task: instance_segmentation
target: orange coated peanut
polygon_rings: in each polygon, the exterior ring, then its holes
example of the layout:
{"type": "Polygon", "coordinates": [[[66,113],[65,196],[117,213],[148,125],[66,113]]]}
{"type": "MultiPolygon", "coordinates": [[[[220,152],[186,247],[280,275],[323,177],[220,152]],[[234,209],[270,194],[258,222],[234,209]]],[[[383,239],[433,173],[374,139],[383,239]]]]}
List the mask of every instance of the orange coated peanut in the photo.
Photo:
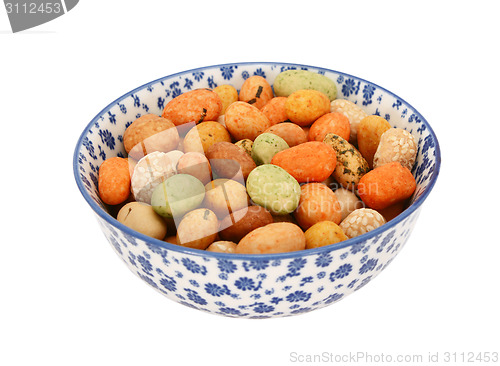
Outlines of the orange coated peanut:
{"type": "Polygon", "coordinates": [[[391,129],[391,126],[387,120],[379,116],[373,115],[369,115],[361,120],[358,126],[357,137],[358,149],[368,163],[371,169],[373,166],[373,160],[381,139],[381,137],[387,130],[391,129]]]}
{"type": "Polygon", "coordinates": [[[415,179],[409,170],[398,162],[392,162],[374,169],[363,176],[358,185],[358,193],[363,202],[368,206],[376,210],[380,210],[410,197],[416,189],[416,184],[415,179]]]}
{"type": "Polygon", "coordinates": [[[323,115],[330,112],[330,100],[325,94],[315,90],[298,90],[288,96],[285,105],[286,112],[289,120],[303,127],[311,125],[316,120],[323,115]]]}
{"type": "Polygon", "coordinates": [[[294,213],[294,217],[297,221],[299,225],[303,230],[307,230],[316,223],[324,221],[331,221],[338,225],[341,221],[341,206],[334,192],[326,186],[320,183],[309,183],[301,186],[301,195],[298,207],[294,213]]]}
{"type": "Polygon", "coordinates": [[[273,97],[273,90],[271,86],[266,79],[258,75],[254,75],[245,80],[240,90],[239,95],[239,100],[253,105],[257,108],[260,109],[266,105],[273,97]]]}
{"type": "Polygon", "coordinates": [[[128,159],[117,157],[113,157],[104,161],[99,168],[98,183],[98,189],[101,200],[105,203],[111,205],[116,205],[122,203],[129,197],[130,193],[131,178],[130,176],[128,159]]]}
{"type": "Polygon", "coordinates": [[[218,94],[210,90],[204,89],[196,89],[184,93],[169,101],[163,110],[162,117],[168,119],[177,126],[190,122],[199,123],[206,121],[217,121],[223,106],[222,102],[218,94]]]}
{"type": "Polygon", "coordinates": [[[286,112],[285,105],[287,98],[285,97],[275,97],[270,100],[260,109],[268,118],[272,125],[275,125],[279,123],[287,121],[288,117],[286,112]]]}
{"type": "Polygon", "coordinates": [[[266,132],[272,133],[284,139],[287,144],[291,147],[296,146],[305,142],[307,142],[307,136],[305,131],[299,126],[293,123],[287,122],[283,122],[272,126],[265,131],[266,132]]]}
{"type": "Polygon", "coordinates": [[[337,160],[335,151],[328,145],[322,142],[312,141],[295,146],[277,153],[271,160],[271,164],[279,166],[285,170],[296,179],[299,183],[310,182],[321,182],[330,176],[335,169],[337,160]]]}
{"type": "Polygon", "coordinates": [[[341,113],[336,112],[332,112],[324,115],[319,118],[311,125],[308,136],[309,141],[323,141],[327,133],[333,133],[342,137],[347,141],[349,141],[350,135],[350,124],[349,120],[346,116],[341,113]]]}

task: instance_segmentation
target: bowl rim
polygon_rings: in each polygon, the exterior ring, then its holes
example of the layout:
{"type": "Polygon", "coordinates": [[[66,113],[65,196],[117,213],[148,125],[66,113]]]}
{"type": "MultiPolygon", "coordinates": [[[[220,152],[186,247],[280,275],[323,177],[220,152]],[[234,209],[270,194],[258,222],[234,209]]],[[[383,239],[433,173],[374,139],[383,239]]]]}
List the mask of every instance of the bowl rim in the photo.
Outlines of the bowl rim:
{"type": "Polygon", "coordinates": [[[438,139],[429,123],[413,106],[394,93],[372,82],[350,74],[322,67],[294,63],[265,61],[265,62],[253,61],[249,62],[234,62],[205,66],[186,70],[162,77],[139,86],[117,98],[101,110],[87,125],[81,134],[76,144],[73,156],[73,172],[78,187],[81,193],[94,212],[112,226],[123,232],[135,238],[168,251],[178,252],[183,254],[227,260],[229,259],[250,261],[277,260],[328,253],[364,242],[392,228],[417,211],[433,189],[440,171],[441,161],[441,153],[438,139]],[[89,131],[96,123],[102,114],[121,101],[149,86],[170,78],[185,74],[212,68],[218,68],[230,66],[242,66],[245,65],[275,65],[290,66],[299,68],[304,67],[330,72],[357,79],[363,82],[371,84],[388,94],[398,99],[418,114],[435,143],[435,168],[431,175],[430,183],[422,194],[407,208],[397,216],[380,227],[354,238],[317,248],[290,252],[269,254],[242,254],[213,252],[181,246],[156,239],[131,229],[118,221],[96,203],[87,191],[79,174],[79,153],[83,145],[83,141],[89,131]]]}

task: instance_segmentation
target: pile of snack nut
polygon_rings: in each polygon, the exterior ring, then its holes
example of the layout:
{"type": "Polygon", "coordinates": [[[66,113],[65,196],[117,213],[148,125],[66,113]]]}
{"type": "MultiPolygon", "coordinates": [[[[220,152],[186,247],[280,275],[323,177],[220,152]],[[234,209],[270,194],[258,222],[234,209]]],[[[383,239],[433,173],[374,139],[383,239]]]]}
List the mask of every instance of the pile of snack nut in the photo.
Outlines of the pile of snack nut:
{"type": "Polygon", "coordinates": [[[403,211],[416,188],[416,183],[411,171],[416,157],[417,147],[413,136],[403,129],[392,127],[385,119],[375,115],[368,115],[358,106],[349,101],[337,98],[336,84],[326,76],[303,70],[289,70],[278,75],[272,87],[262,76],[253,76],[246,79],[239,92],[232,85],[221,85],[212,90],[200,89],[189,91],[171,100],[165,107],[161,116],[150,114],[139,117],[124,131],[123,142],[128,158],[115,157],[105,160],[99,168],[98,190],[102,200],[121,223],[143,234],[181,246],[217,252],[248,254],[289,252],[325,246],[355,237],[381,226],[403,211]]]}

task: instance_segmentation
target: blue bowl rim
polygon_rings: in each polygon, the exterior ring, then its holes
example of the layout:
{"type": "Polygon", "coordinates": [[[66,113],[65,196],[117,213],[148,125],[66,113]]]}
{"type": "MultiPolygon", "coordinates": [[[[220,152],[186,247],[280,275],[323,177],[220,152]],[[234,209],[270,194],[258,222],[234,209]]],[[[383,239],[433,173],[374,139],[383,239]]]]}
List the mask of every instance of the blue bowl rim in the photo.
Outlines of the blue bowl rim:
{"type": "Polygon", "coordinates": [[[128,235],[160,248],[189,255],[205,257],[212,257],[221,259],[248,260],[260,261],[265,260],[278,260],[328,253],[364,242],[392,228],[415,212],[423,203],[432,190],[439,174],[441,162],[441,154],[438,139],[427,120],[412,106],[394,93],[374,83],[353,75],[321,67],[284,62],[261,62],[254,61],[250,62],[237,62],[205,66],[186,70],[165,76],[144,84],[126,93],[107,105],[90,121],[79,137],[74,151],[73,162],[73,172],[78,187],[84,198],[93,210],[97,214],[109,224],[128,235]],[[357,79],[363,82],[371,84],[400,100],[418,114],[435,143],[436,164],[430,182],[423,194],[418,197],[412,204],[396,217],[385,224],[360,236],[337,243],[317,248],[291,252],[270,254],[237,254],[212,252],[180,246],[147,236],[132,229],[119,222],[95,202],[87,191],[79,175],[78,162],[83,140],[102,114],[121,101],[151,85],[166,79],[185,74],[205,70],[211,68],[217,68],[229,66],[242,66],[245,65],[278,65],[295,67],[299,68],[303,67],[316,69],[322,71],[332,72],[357,79]]]}

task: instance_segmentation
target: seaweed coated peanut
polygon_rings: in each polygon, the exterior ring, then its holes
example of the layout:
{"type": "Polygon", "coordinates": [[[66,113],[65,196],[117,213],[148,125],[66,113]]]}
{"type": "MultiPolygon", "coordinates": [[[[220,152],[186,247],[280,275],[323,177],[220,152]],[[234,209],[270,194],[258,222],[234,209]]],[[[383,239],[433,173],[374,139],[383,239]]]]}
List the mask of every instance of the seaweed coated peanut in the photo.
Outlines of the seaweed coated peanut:
{"type": "Polygon", "coordinates": [[[273,86],[276,95],[279,96],[287,97],[294,92],[303,89],[311,89],[319,91],[325,94],[330,100],[334,100],[337,96],[337,88],[334,81],[324,75],[314,72],[306,70],[288,70],[282,72],[276,76],[273,86]]]}
{"type": "Polygon", "coordinates": [[[196,208],[202,203],[205,195],[205,190],[203,184],[196,178],[187,174],[176,174],[159,184],[154,190],[151,199],[151,204],[156,213],[164,217],[170,218],[175,217],[179,217],[196,208]]]}
{"type": "Polygon", "coordinates": [[[285,150],[289,148],[289,146],[284,139],[279,136],[272,133],[266,133],[266,132],[259,135],[255,140],[252,145],[251,157],[257,165],[269,164],[274,156],[279,152],[285,150]]]}
{"type": "Polygon", "coordinates": [[[105,203],[111,205],[116,205],[122,203],[129,197],[130,193],[131,178],[130,177],[128,159],[118,157],[114,157],[106,160],[102,163],[99,169],[98,182],[98,189],[101,200],[105,203]]]}
{"type": "Polygon", "coordinates": [[[203,204],[203,206],[213,211],[217,216],[221,218],[235,211],[248,207],[248,196],[244,185],[237,181],[229,179],[220,178],[205,184],[205,198],[203,204]]]}
{"type": "Polygon", "coordinates": [[[354,211],[350,214],[341,222],[339,226],[348,238],[353,238],[375,229],[381,226],[386,223],[385,219],[381,214],[374,210],[366,208],[361,208],[354,211]]]}
{"type": "Polygon", "coordinates": [[[351,190],[355,189],[361,178],[365,173],[369,171],[369,166],[367,162],[357,149],[343,138],[333,133],[328,133],[325,137],[324,142],[330,146],[336,152],[337,162],[333,175],[336,181],[342,185],[343,187],[351,190]]]}
{"type": "Polygon", "coordinates": [[[264,164],[252,170],[249,175],[246,184],[248,194],[254,203],[267,209],[273,214],[282,215],[293,212],[297,207],[300,201],[301,189],[299,184],[296,179],[285,170],[278,166],[270,164],[264,164]]]}

